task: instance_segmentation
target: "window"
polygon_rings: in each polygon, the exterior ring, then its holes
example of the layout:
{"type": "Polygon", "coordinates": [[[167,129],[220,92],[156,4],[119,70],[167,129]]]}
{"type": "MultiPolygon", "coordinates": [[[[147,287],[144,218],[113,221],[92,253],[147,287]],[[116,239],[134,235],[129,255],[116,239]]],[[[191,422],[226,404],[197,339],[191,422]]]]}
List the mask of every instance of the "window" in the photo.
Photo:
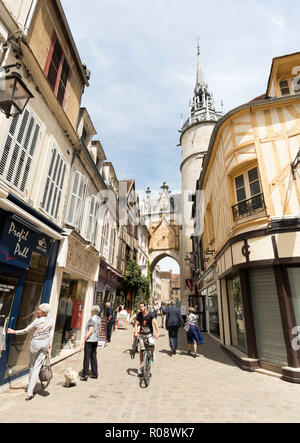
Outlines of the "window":
{"type": "Polygon", "coordinates": [[[289,95],[290,93],[290,89],[289,85],[288,80],[283,80],[281,81],[280,82],[280,87],[281,93],[284,97],[284,95],[289,95]]]}
{"type": "Polygon", "coordinates": [[[62,107],[65,105],[67,88],[70,81],[71,72],[60,44],[57,38],[56,34],[54,34],[48,56],[44,72],[54,93],[62,107]]]}
{"type": "Polygon", "coordinates": [[[256,167],[234,178],[236,198],[238,204],[233,207],[233,212],[234,220],[247,216],[253,215],[255,213],[265,209],[263,194],[261,192],[261,187],[257,167],[256,167]]]}
{"type": "Polygon", "coordinates": [[[0,176],[7,182],[18,190],[24,193],[27,183],[28,177],[40,130],[40,126],[34,116],[26,109],[22,115],[17,115],[12,119],[4,145],[1,151],[0,164],[0,176]]]}
{"type": "Polygon", "coordinates": [[[46,212],[56,219],[58,215],[58,213],[64,182],[66,170],[66,164],[64,160],[56,148],[54,147],[52,151],[52,156],[47,178],[43,199],[41,206],[46,212]]]}
{"type": "Polygon", "coordinates": [[[69,211],[67,222],[76,229],[80,230],[81,226],[82,218],[83,214],[85,197],[86,191],[86,179],[79,171],[75,171],[71,196],[69,211]]]}
{"type": "Polygon", "coordinates": [[[282,96],[284,96],[292,94],[296,94],[300,93],[300,79],[299,75],[297,76],[292,78],[281,80],[279,83],[279,85],[282,96]]]}
{"type": "Polygon", "coordinates": [[[109,257],[109,261],[112,265],[113,264],[115,255],[115,248],[116,234],[116,230],[114,229],[111,230],[110,241],[110,246],[109,257]]]}
{"type": "Polygon", "coordinates": [[[231,332],[231,345],[246,353],[247,351],[246,335],[244,317],[244,312],[243,308],[241,286],[240,279],[237,275],[235,278],[229,279],[228,278],[227,282],[228,304],[229,308],[230,328],[231,332]]]}
{"type": "Polygon", "coordinates": [[[106,258],[108,258],[108,246],[109,228],[109,223],[104,219],[102,230],[101,243],[100,250],[100,254],[106,258]]]}
{"type": "Polygon", "coordinates": [[[96,241],[97,234],[98,228],[98,220],[99,206],[100,206],[95,195],[91,195],[90,205],[89,216],[87,230],[87,240],[91,241],[91,243],[95,245],[96,241]]]}

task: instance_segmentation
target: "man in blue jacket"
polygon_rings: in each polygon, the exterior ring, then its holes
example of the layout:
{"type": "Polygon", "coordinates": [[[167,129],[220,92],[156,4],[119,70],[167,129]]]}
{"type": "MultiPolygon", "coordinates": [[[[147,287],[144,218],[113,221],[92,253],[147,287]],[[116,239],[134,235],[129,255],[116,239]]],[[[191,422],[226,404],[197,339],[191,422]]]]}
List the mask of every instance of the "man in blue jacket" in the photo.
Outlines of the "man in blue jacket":
{"type": "Polygon", "coordinates": [[[180,327],[184,326],[184,323],[181,315],[180,308],[176,307],[175,301],[171,301],[171,305],[167,312],[166,317],[166,329],[168,330],[169,336],[169,340],[171,349],[171,356],[173,355],[172,354],[176,354],[177,346],[177,341],[178,331],[180,327]]]}

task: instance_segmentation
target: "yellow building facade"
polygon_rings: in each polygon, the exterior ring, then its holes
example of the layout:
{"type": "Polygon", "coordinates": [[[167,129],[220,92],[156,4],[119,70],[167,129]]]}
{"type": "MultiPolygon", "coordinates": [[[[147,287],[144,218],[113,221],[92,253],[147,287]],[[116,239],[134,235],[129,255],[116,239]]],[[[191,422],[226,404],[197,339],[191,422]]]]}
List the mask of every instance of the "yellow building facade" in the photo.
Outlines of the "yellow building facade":
{"type": "Polygon", "coordinates": [[[223,348],[244,370],[271,370],[281,374],[283,379],[299,383],[300,357],[298,347],[298,327],[300,319],[300,173],[297,169],[300,141],[300,53],[274,58],[266,93],[250,102],[231,111],[218,121],[212,134],[209,147],[197,185],[197,196],[195,200],[196,226],[194,250],[198,259],[199,271],[195,278],[199,294],[206,300],[206,318],[207,330],[220,341],[223,348]]]}

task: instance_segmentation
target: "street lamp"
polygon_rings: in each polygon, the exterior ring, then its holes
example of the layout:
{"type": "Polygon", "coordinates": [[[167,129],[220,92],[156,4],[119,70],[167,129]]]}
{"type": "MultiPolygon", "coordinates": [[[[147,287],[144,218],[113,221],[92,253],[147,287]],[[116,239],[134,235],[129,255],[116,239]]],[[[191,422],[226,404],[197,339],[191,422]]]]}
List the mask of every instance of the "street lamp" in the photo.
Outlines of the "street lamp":
{"type": "MultiPolygon", "coordinates": [[[[0,111],[4,113],[6,116],[8,118],[22,113],[30,98],[34,98],[32,94],[24,83],[20,74],[16,72],[12,72],[4,77],[0,77],[0,111]]],[[[9,72],[12,67],[19,66],[15,65],[8,65],[10,66],[0,67],[0,72],[2,71],[9,72]]]]}
{"type": "Polygon", "coordinates": [[[298,167],[298,166],[300,163],[300,147],[297,155],[295,159],[291,164],[291,168],[294,181],[296,178],[296,171],[298,167]]]}

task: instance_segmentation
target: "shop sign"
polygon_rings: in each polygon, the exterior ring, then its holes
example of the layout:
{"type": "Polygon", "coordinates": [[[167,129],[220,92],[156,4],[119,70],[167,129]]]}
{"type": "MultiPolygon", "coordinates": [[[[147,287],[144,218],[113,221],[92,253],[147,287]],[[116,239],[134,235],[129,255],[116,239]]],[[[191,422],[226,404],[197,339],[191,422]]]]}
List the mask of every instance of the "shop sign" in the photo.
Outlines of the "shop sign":
{"type": "Polygon", "coordinates": [[[51,251],[51,243],[49,238],[41,233],[41,235],[27,227],[18,221],[8,217],[5,222],[0,241],[0,262],[1,262],[25,269],[29,267],[32,252],[36,252],[43,255],[49,255],[51,251]]]}

